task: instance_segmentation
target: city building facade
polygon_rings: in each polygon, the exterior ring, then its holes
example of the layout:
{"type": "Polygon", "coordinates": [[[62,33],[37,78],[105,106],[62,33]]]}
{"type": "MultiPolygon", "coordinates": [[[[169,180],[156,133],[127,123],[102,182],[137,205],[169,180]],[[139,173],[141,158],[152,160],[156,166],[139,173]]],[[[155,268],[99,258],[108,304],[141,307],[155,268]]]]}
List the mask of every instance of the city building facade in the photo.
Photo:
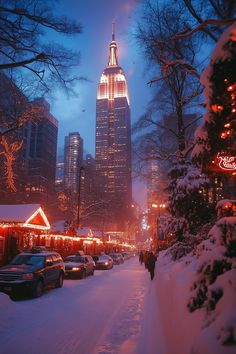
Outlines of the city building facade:
{"type": "Polygon", "coordinates": [[[54,204],[55,192],[54,188],[56,169],[57,138],[58,134],[58,122],[54,116],[50,112],[50,105],[44,98],[38,98],[33,101],[33,105],[42,107],[41,118],[36,121],[31,122],[24,127],[24,136],[28,136],[27,140],[28,143],[23,150],[23,153],[27,161],[27,175],[26,194],[31,202],[36,202],[49,207],[54,204]]]}
{"type": "Polygon", "coordinates": [[[123,69],[118,65],[117,46],[115,39],[114,29],[113,28],[112,39],[109,46],[109,59],[108,64],[101,76],[98,86],[96,105],[96,152],[95,156],[96,164],[96,171],[98,178],[101,196],[107,203],[110,214],[109,219],[115,224],[121,224],[129,214],[132,203],[131,161],[131,121],[130,106],[127,83],[123,69]]]}
{"type": "Polygon", "coordinates": [[[69,190],[74,193],[78,193],[79,185],[79,180],[80,170],[82,166],[83,156],[83,140],[78,132],[73,132],[65,137],[64,156],[64,185],[66,190],[69,190]]]}

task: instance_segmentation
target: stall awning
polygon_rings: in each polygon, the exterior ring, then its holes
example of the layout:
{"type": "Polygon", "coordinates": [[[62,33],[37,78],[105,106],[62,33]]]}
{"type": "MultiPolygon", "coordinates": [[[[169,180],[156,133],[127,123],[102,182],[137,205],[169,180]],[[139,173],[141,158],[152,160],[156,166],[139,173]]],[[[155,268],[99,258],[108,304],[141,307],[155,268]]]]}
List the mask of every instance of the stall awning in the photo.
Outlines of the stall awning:
{"type": "Polygon", "coordinates": [[[31,228],[36,229],[46,230],[50,229],[50,225],[48,220],[44,212],[39,204],[17,204],[15,205],[0,205],[0,225],[4,227],[18,226],[31,228]]]}

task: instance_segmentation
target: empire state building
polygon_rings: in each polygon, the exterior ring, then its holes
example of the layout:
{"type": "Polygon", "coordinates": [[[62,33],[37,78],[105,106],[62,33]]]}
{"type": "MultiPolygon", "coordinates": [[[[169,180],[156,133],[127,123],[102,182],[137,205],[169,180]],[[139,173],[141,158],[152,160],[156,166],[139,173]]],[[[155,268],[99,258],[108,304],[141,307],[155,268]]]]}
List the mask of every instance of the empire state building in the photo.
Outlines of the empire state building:
{"type": "Polygon", "coordinates": [[[128,217],[132,201],[131,164],[131,136],[130,107],[127,84],[123,69],[118,65],[117,46],[115,39],[114,28],[113,26],[112,39],[109,46],[109,57],[108,64],[101,76],[98,86],[96,105],[96,169],[100,185],[101,197],[106,201],[110,217],[110,221],[117,224],[126,221],[128,217]]]}

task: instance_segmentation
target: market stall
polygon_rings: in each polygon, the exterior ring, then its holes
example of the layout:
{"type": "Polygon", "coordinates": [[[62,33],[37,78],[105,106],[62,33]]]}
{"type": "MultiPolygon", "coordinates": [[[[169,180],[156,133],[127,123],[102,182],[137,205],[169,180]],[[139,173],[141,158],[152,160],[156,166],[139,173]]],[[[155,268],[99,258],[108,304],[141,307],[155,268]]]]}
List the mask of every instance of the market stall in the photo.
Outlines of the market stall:
{"type": "Polygon", "coordinates": [[[15,205],[0,205],[0,264],[4,264],[8,262],[22,249],[29,248],[36,245],[39,245],[40,239],[40,234],[50,229],[50,225],[48,220],[43,210],[39,204],[19,204],[15,205]]]}

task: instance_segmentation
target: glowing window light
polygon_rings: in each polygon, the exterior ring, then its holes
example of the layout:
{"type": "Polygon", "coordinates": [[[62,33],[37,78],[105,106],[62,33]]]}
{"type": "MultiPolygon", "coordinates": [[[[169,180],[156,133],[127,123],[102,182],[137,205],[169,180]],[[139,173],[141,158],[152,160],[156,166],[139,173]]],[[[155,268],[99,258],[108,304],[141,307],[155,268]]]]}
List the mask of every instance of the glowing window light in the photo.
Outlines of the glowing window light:
{"type": "Polygon", "coordinates": [[[122,74],[120,73],[116,75],[115,80],[118,81],[125,81],[125,76],[122,74]]]}
{"type": "Polygon", "coordinates": [[[108,79],[106,75],[102,74],[102,75],[100,79],[100,83],[108,83],[108,79]]]}

